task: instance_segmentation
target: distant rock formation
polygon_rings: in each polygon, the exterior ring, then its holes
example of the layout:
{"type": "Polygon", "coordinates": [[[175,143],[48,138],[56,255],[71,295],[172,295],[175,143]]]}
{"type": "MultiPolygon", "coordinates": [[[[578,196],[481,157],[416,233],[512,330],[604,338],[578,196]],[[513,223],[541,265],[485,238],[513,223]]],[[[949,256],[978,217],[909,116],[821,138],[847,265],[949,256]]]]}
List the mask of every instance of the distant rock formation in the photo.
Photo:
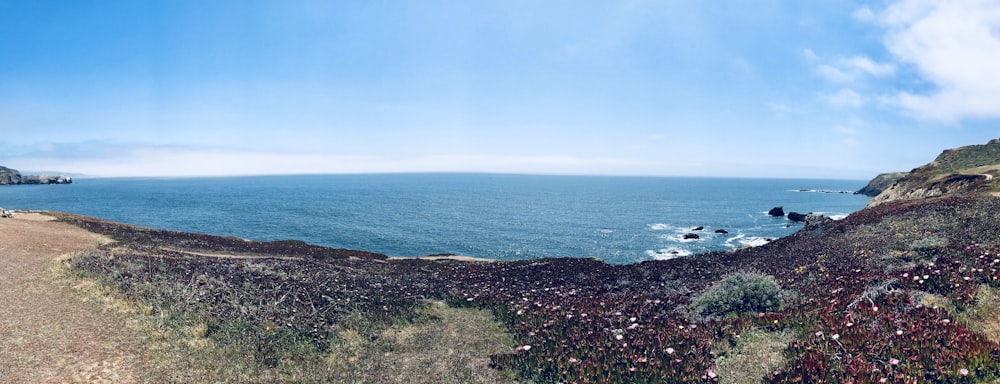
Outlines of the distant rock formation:
{"type": "Polygon", "coordinates": [[[853,193],[874,197],[882,193],[886,189],[890,187],[900,179],[907,175],[907,172],[892,172],[888,173],[884,173],[877,176],[873,179],[863,188],[853,193]]]}
{"type": "Polygon", "coordinates": [[[785,216],[785,213],[783,209],[783,206],[776,206],[768,211],[768,215],[770,216],[781,217],[785,216]]]}
{"type": "Polygon", "coordinates": [[[943,151],[934,161],[907,173],[890,186],[869,201],[868,206],[871,207],[888,202],[972,193],[1000,192],[1000,184],[993,179],[1000,175],[1000,139],[995,139],[984,145],[972,145],[943,151]]]}
{"type": "Polygon", "coordinates": [[[72,184],[72,178],[68,176],[33,175],[29,176],[22,176],[20,172],[16,170],[1,166],[0,167],[0,185],[36,184],[72,184]]]}

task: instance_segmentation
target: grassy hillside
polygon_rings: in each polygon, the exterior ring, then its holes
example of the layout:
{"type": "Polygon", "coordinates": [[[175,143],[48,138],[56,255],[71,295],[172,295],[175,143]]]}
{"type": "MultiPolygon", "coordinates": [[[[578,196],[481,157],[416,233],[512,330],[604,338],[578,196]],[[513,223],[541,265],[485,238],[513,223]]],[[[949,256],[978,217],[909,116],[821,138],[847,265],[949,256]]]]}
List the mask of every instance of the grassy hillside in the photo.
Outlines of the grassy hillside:
{"type": "Polygon", "coordinates": [[[167,373],[154,381],[448,382],[654,382],[658,381],[785,382],[994,382],[1000,378],[1000,314],[997,309],[1000,271],[1000,199],[984,196],[963,196],[886,204],[760,247],[629,265],[608,265],[598,260],[565,258],[486,263],[439,260],[388,260],[360,255],[346,258],[291,256],[276,248],[267,253],[231,252],[227,239],[201,235],[199,243],[184,242],[182,233],[148,230],[141,231],[74,215],[61,219],[114,237],[117,241],[102,250],[73,256],[68,265],[80,276],[100,282],[108,294],[139,309],[132,313],[161,335],[156,348],[167,373]],[[760,299],[761,307],[731,305],[733,296],[738,303],[760,299]],[[737,271],[751,277],[732,280],[737,271]],[[465,323],[475,331],[457,329],[465,323]]]}

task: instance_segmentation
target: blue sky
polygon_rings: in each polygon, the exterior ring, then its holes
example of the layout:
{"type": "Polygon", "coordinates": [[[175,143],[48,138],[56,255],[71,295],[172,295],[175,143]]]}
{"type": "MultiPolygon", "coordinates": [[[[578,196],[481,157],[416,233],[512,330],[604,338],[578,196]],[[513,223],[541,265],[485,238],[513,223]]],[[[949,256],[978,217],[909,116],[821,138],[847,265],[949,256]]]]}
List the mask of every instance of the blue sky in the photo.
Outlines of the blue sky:
{"type": "Polygon", "coordinates": [[[186,176],[303,173],[431,172],[495,172],[567,174],[838,178],[867,179],[881,172],[910,169],[933,159],[942,149],[985,142],[1000,135],[1000,2],[991,0],[807,1],[334,1],[165,0],[161,1],[0,1],[0,133],[5,139],[0,164],[23,170],[72,172],[96,176],[186,176]]]}

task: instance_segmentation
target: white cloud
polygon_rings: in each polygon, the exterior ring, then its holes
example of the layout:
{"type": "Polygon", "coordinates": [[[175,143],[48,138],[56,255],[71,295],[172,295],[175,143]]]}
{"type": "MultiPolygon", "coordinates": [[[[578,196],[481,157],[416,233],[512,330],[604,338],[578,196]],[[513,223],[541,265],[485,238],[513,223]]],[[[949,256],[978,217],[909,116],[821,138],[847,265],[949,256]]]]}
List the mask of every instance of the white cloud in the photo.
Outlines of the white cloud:
{"type": "Polygon", "coordinates": [[[888,76],[894,74],[896,68],[892,65],[887,63],[876,63],[867,57],[859,56],[848,59],[844,61],[846,67],[858,72],[866,73],[867,74],[878,77],[888,76]]]}
{"type": "Polygon", "coordinates": [[[935,90],[925,93],[903,91],[888,99],[915,116],[925,119],[952,122],[967,118],[1000,118],[1000,56],[1000,0],[956,0],[942,1],[920,0],[902,0],[893,4],[877,15],[876,21],[889,30],[883,42],[888,50],[899,60],[913,66],[924,79],[936,86],[935,90]]]}
{"type": "Polygon", "coordinates": [[[893,75],[896,69],[895,66],[889,63],[878,63],[867,57],[863,56],[857,56],[855,57],[840,59],[832,63],[819,65],[817,68],[818,73],[828,80],[835,82],[850,82],[867,76],[876,77],[884,77],[893,75]]]}
{"type": "Polygon", "coordinates": [[[853,90],[845,88],[835,93],[821,96],[830,104],[837,106],[852,107],[856,108],[861,107],[864,103],[862,96],[853,90]]]}

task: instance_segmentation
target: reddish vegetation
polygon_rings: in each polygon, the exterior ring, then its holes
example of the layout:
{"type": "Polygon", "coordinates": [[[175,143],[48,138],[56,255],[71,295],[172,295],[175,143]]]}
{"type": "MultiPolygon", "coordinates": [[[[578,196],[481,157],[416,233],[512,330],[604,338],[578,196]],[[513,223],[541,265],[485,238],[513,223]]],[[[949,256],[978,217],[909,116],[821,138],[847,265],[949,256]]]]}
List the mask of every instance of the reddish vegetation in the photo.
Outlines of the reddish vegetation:
{"type": "MultiPolygon", "coordinates": [[[[564,258],[491,263],[415,260],[382,261],[375,256],[347,260],[340,249],[305,254],[333,256],[294,260],[248,260],[216,259],[158,251],[158,247],[260,253],[277,256],[302,255],[302,249],[318,249],[296,243],[254,243],[218,237],[139,229],[78,217],[63,218],[85,228],[115,237],[121,243],[107,247],[107,252],[74,257],[74,267],[107,278],[134,299],[176,303],[184,300],[164,287],[187,286],[200,304],[184,307],[190,315],[218,323],[235,319],[252,324],[275,324],[322,349],[329,344],[331,327],[353,310],[389,322],[407,318],[421,299],[447,300],[451,305],[488,308],[508,327],[521,347],[493,358],[494,366],[540,382],[578,382],[715,381],[713,346],[734,342],[751,329],[792,331],[797,336],[786,349],[787,365],[762,380],[785,382],[980,382],[1000,379],[1000,345],[971,330],[954,316],[975,303],[980,285],[1000,287],[1000,198],[966,196],[885,204],[760,247],[629,265],[609,265],[597,260],[564,258]],[[797,293],[780,311],[725,318],[704,319],[690,313],[688,305],[693,297],[727,273],[750,269],[774,276],[784,289],[797,293]],[[954,312],[926,307],[914,298],[917,291],[940,295],[954,303],[954,312]],[[256,306],[252,303],[278,303],[270,306],[256,306]]],[[[261,331],[260,345],[268,345],[267,335],[261,331]]],[[[259,351],[259,358],[266,362],[268,351],[259,351]]]]}

